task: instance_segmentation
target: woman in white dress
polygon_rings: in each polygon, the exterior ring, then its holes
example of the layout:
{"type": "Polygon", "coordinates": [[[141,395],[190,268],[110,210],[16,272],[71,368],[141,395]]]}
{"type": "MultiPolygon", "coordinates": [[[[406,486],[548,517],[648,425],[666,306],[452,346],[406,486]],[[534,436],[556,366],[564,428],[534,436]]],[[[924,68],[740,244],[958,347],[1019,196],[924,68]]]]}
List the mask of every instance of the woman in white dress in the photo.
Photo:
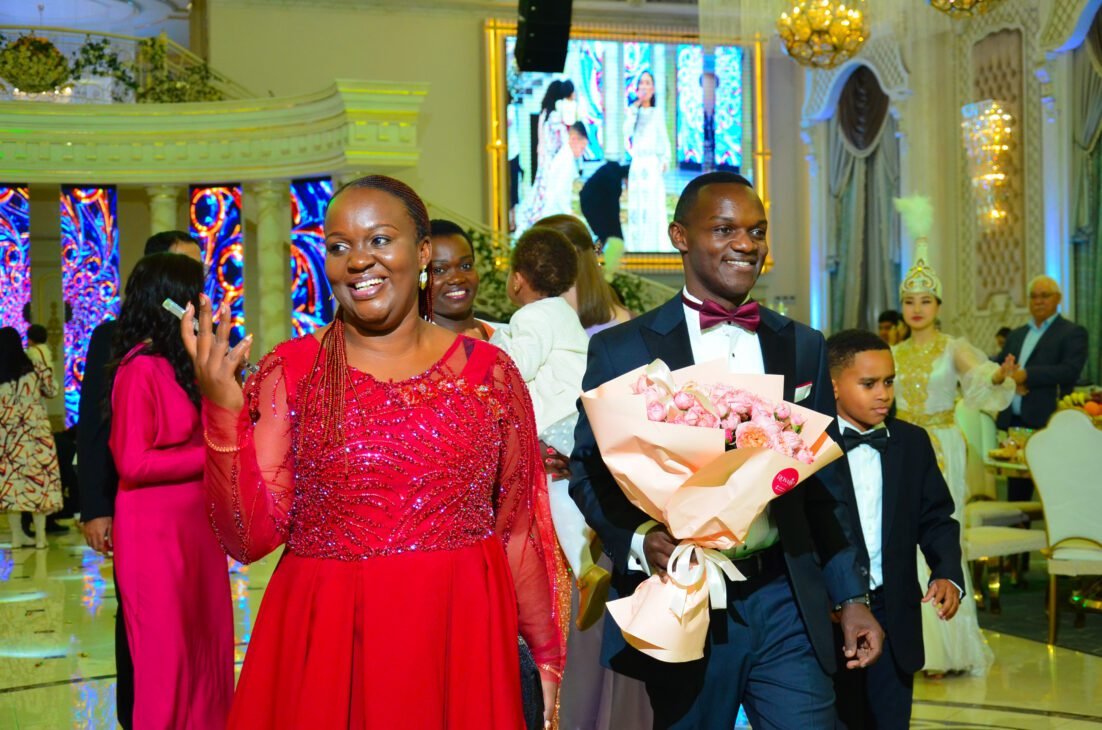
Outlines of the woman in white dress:
{"type": "MultiPolygon", "coordinates": [[[[925,428],[930,435],[941,470],[955,503],[954,518],[964,527],[964,506],[967,500],[965,439],[954,419],[954,407],[960,397],[972,408],[996,412],[1009,407],[1016,387],[1010,375],[1018,368],[1011,356],[1001,365],[991,362],[984,353],[962,337],[952,337],[939,331],[936,324],[941,302],[942,287],[937,275],[927,264],[924,239],[919,239],[916,264],[908,272],[900,290],[904,320],[911,330],[911,337],[892,347],[896,366],[896,402],[899,418],[925,428]]],[[[994,658],[979,629],[969,573],[965,565],[964,596],[958,613],[952,621],[939,620],[934,610],[924,605],[922,613],[925,670],[929,677],[951,673],[985,674],[994,658]]],[[[924,586],[930,577],[924,559],[918,554],[919,576],[924,586]]]]}
{"type": "Polygon", "coordinates": [[[575,87],[571,80],[555,80],[550,83],[542,101],[537,132],[537,150],[536,172],[529,196],[523,201],[519,229],[522,233],[545,216],[549,197],[548,188],[548,177],[554,158],[567,141],[569,128],[576,120],[575,87]]]}
{"type": "Polygon", "coordinates": [[[669,166],[671,145],[662,109],[656,106],[654,76],[648,71],[643,71],[637,83],[637,101],[628,108],[625,121],[625,147],[631,159],[628,176],[628,211],[627,248],[632,251],[661,251],[668,243],[667,229],[668,225],[666,193],[664,175],[669,166]]]}

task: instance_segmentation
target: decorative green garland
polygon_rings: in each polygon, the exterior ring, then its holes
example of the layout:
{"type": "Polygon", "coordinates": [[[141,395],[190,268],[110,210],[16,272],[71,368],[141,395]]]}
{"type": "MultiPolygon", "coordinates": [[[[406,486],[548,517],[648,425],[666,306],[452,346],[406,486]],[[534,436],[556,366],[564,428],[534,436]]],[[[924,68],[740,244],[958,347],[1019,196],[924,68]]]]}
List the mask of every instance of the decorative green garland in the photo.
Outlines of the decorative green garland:
{"type": "Polygon", "coordinates": [[[113,100],[117,102],[125,101],[128,92],[136,92],[138,87],[132,64],[123,63],[111,46],[110,41],[106,38],[95,40],[88,36],[85,42],[80,48],[72,66],[72,77],[76,79],[92,76],[112,77],[119,85],[112,93],[113,100]]]}
{"type": "Polygon", "coordinates": [[[26,93],[38,93],[49,92],[64,86],[70,80],[71,72],[67,59],[53,43],[44,38],[26,34],[0,48],[0,77],[10,83],[14,88],[26,93]]]}
{"type": "Polygon", "coordinates": [[[206,63],[187,67],[182,72],[174,73],[168,68],[166,44],[159,38],[150,38],[141,42],[139,58],[144,56],[150,70],[148,77],[137,91],[136,98],[139,103],[173,103],[219,101],[224,98],[220,91],[212,85],[212,74],[206,63]]]}
{"type": "Polygon", "coordinates": [[[216,101],[225,98],[213,83],[213,74],[205,62],[174,71],[169,68],[166,43],[160,38],[149,38],[139,42],[138,61],[122,62],[107,38],[94,39],[88,36],[71,63],[49,39],[25,34],[10,43],[0,34],[0,78],[25,93],[43,93],[66,87],[76,80],[94,76],[113,78],[118,83],[111,96],[116,101],[124,101],[131,92],[139,103],[170,103],[216,101]]]}

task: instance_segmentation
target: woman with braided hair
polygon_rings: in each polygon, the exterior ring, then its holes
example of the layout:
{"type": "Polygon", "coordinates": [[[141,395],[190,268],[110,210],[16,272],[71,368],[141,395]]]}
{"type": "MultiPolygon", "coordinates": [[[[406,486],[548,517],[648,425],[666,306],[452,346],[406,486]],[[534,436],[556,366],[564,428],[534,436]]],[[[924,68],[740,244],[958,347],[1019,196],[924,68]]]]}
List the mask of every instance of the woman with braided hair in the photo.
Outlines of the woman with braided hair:
{"type": "Polygon", "coordinates": [[[368,176],[344,186],[332,199],[325,219],[326,273],[340,309],[330,327],[276,346],[241,390],[234,378],[250,349],[251,337],[230,349],[226,326],[213,331],[210,300],[200,301],[198,335],[193,334],[194,311],[189,308],[180,330],[194,361],[203,401],[207,469],[205,481],[214,528],[228,554],[246,563],[287,544],[266,592],[231,711],[230,728],[523,728],[517,633],[528,643],[540,669],[547,719],[553,710],[564,660],[560,574],[531,404],[516,368],[499,349],[430,324],[430,223],[424,203],[407,185],[385,176],[368,176]]]}

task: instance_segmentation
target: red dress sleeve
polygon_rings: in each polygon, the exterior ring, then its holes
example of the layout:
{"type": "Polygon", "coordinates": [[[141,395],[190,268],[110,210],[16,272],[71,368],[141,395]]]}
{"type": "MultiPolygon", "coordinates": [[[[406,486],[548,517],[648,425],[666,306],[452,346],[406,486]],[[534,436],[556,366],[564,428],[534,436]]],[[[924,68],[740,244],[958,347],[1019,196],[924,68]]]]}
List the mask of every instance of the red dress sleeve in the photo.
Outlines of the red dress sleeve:
{"type": "Polygon", "coordinates": [[[570,609],[570,590],[565,566],[559,552],[551,519],[546,476],[541,463],[531,401],[520,373],[502,352],[493,371],[493,387],[503,408],[500,423],[503,443],[499,461],[497,504],[497,531],[505,546],[517,593],[520,632],[530,649],[544,679],[560,682],[565,661],[567,628],[570,609]]]}
{"type": "Polygon", "coordinates": [[[270,553],[286,540],[294,487],[292,455],[291,393],[283,358],[274,351],[261,361],[259,371],[246,382],[244,407],[236,413],[204,400],[202,414],[207,441],[204,483],[209,502],[212,527],[227,554],[243,563],[253,562],[270,553]]]}
{"type": "Polygon", "coordinates": [[[112,410],[110,447],[120,481],[128,487],[142,487],[199,479],[203,469],[203,448],[194,431],[181,429],[179,433],[170,433],[158,428],[169,416],[160,409],[175,408],[178,400],[193,408],[171,374],[158,372],[158,357],[138,356],[126,360],[118,367],[111,395],[112,410]],[[164,392],[167,387],[175,388],[179,393],[164,392]]]}

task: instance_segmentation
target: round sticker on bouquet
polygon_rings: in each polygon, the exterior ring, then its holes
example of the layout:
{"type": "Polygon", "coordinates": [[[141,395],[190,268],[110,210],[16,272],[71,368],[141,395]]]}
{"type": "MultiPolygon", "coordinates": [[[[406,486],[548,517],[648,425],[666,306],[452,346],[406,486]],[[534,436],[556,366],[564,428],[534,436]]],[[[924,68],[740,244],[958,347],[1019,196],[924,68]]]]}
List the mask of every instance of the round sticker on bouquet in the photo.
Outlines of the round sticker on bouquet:
{"type": "Polygon", "coordinates": [[[782,495],[792,489],[799,482],[799,472],[794,468],[789,467],[782,470],[775,475],[772,484],[772,488],[776,495],[782,495]]]}

